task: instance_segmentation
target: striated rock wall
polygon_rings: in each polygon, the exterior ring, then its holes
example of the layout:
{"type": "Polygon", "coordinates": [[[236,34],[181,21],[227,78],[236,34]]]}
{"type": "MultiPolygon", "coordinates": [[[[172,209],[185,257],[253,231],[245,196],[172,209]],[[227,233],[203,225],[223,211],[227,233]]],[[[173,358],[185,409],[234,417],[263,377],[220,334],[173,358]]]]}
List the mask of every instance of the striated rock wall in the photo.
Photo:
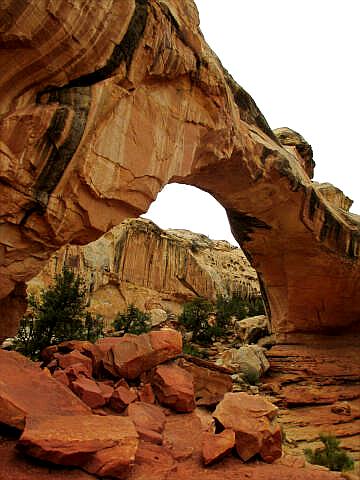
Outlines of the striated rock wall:
{"type": "Polygon", "coordinates": [[[45,268],[33,279],[28,283],[28,291],[36,294],[42,288],[50,284],[56,273],[60,273],[64,264],[74,269],[85,281],[89,289],[89,311],[101,314],[108,323],[113,320],[118,311],[124,311],[129,303],[133,303],[141,309],[167,308],[176,313],[180,312],[182,303],[198,296],[215,300],[217,294],[227,295],[239,290],[246,296],[258,296],[260,291],[256,272],[250,265],[241,249],[231,246],[227,241],[213,241],[202,235],[183,230],[162,230],[149,220],[137,219],[123,222],[96,241],[82,247],[76,246],[66,246],[52,256],[45,268]]]}
{"type": "Polygon", "coordinates": [[[96,1],[6,0],[2,3],[0,32],[0,337],[14,334],[19,316],[24,309],[24,283],[37,274],[51,254],[67,243],[85,244],[95,239],[126,218],[136,217],[145,212],[163,186],[172,181],[196,186],[210,193],[226,208],[234,234],[259,274],[263,292],[267,299],[274,327],[280,336],[299,331],[317,332],[359,328],[360,318],[359,287],[360,223],[358,217],[348,213],[320,192],[311,182],[313,163],[309,146],[297,135],[284,131],[274,134],[253,100],[232,78],[206,43],[199,28],[198,12],[192,0],[120,0],[96,1]]]}

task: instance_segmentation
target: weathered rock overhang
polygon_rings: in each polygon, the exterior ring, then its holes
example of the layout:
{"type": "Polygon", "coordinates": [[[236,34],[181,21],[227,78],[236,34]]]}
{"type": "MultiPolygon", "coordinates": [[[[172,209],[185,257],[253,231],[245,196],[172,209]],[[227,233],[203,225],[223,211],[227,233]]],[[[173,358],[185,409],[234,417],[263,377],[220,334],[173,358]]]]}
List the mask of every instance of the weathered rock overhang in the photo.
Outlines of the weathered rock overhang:
{"type": "Polygon", "coordinates": [[[68,242],[84,244],[96,238],[126,218],[138,216],[145,211],[165,184],[176,181],[196,186],[210,193],[226,208],[233,231],[259,275],[274,328],[278,333],[301,332],[337,332],[344,328],[358,330],[360,317],[359,286],[360,224],[358,216],[349,213],[311,181],[313,164],[310,146],[287,132],[273,133],[253,100],[231,77],[205,42],[199,28],[198,14],[193,0],[114,0],[105,4],[90,0],[84,8],[64,0],[40,5],[33,0],[8,3],[0,30],[0,318],[0,336],[13,334],[24,306],[23,285],[37,273],[51,253],[68,242]]]}

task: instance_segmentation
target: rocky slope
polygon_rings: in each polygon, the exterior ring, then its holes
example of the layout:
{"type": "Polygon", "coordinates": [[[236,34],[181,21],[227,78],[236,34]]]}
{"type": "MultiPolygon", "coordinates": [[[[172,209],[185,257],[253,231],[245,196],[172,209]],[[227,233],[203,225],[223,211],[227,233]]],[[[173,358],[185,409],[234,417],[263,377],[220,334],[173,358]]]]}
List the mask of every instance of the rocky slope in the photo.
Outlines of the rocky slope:
{"type": "Polygon", "coordinates": [[[84,280],[89,289],[89,311],[102,315],[106,321],[112,321],[118,312],[126,310],[127,306],[132,303],[144,310],[150,310],[156,308],[168,309],[178,314],[184,302],[199,296],[215,301],[217,294],[228,295],[235,291],[239,291],[246,296],[258,296],[260,292],[256,272],[250,265],[241,249],[231,246],[227,241],[212,241],[203,235],[181,230],[162,230],[149,220],[143,219],[125,221],[97,240],[83,247],[73,246],[64,247],[52,257],[41,273],[28,283],[28,291],[35,294],[53,281],[54,275],[61,272],[64,264],[74,269],[84,280]]]}
{"type": "Polygon", "coordinates": [[[182,345],[180,333],[168,328],[138,336],[126,335],[121,338],[104,338],[93,344],[85,341],[68,341],[45,349],[42,353],[44,370],[18,353],[0,351],[0,400],[2,404],[0,415],[0,474],[10,479],[93,478],[77,470],[62,470],[64,466],[81,469],[100,478],[166,480],[188,478],[215,480],[220,478],[266,480],[346,480],[344,475],[306,464],[303,459],[292,455],[282,455],[283,446],[281,430],[276,419],[279,409],[265,397],[242,392],[232,393],[232,382],[229,369],[193,357],[181,355],[182,345]],[[14,453],[15,440],[10,433],[17,439],[18,455],[14,453]],[[29,456],[41,461],[30,463],[29,456]]]}
{"type": "Polygon", "coordinates": [[[49,256],[65,243],[88,243],[125,219],[143,214],[164,185],[176,181],[196,186],[210,193],[226,208],[234,234],[259,273],[274,327],[279,335],[300,331],[320,332],[358,327],[360,318],[359,285],[360,224],[358,216],[349,214],[311,183],[313,164],[310,147],[299,135],[286,129],[274,134],[253,100],[232,78],[205,42],[199,28],[198,12],[192,0],[111,0],[107,2],[81,1],[7,1],[2,6],[2,22],[0,28],[0,233],[0,337],[14,334],[19,317],[26,307],[24,284],[39,272],[49,256]]]}

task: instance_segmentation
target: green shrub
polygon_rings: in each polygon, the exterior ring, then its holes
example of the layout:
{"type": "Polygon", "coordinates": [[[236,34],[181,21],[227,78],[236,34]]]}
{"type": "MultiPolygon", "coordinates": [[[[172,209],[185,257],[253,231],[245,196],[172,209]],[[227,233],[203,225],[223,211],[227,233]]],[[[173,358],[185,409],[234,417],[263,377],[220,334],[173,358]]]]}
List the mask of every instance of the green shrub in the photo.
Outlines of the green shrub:
{"type": "Polygon", "coordinates": [[[62,272],[56,275],[54,285],[42,291],[38,300],[35,296],[29,296],[29,313],[21,320],[19,330],[13,344],[13,348],[21,353],[34,359],[38,358],[39,354],[43,348],[66,340],[77,339],[94,341],[102,334],[102,322],[98,319],[93,319],[86,309],[86,288],[79,276],[64,265],[62,272]]]}
{"type": "Polygon", "coordinates": [[[305,449],[305,454],[306,458],[310,463],[324,466],[334,471],[342,471],[354,469],[354,462],[344,450],[340,446],[340,442],[335,436],[323,434],[320,434],[320,440],[324,443],[324,448],[318,448],[314,451],[311,449],[305,449]]]}
{"type": "Polygon", "coordinates": [[[179,317],[179,323],[187,330],[193,332],[192,341],[205,344],[210,342],[215,333],[215,327],[209,324],[208,320],[210,312],[213,312],[214,307],[211,302],[203,298],[197,298],[184,304],[182,313],[179,317]]]}
{"type": "Polygon", "coordinates": [[[193,332],[192,341],[205,344],[212,342],[211,340],[224,336],[228,330],[231,317],[235,315],[238,320],[249,316],[258,315],[264,313],[264,309],[261,297],[253,299],[244,299],[238,291],[229,296],[218,295],[215,305],[203,298],[197,298],[184,304],[182,313],[179,317],[179,322],[187,330],[193,332]],[[216,321],[212,324],[209,320],[209,314],[216,312],[216,321]]]}
{"type": "Polygon", "coordinates": [[[116,331],[122,331],[124,335],[127,333],[136,334],[140,334],[148,332],[151,328],[150,314],[143,312],[132,304],[128,306],[126,313],[118,313],[113,323],[113,327],[114,327],[116,331]]]}
{"type": "Polygon", "coordinates": [[[183,353],[189,355],[201,358],[203,359],[208,358],[208,355],[204,352],[202,351],[194,345],[193,345],[189,342],[183,342],[183,353]]]}
{"type": "Polygon", "coordinates": [[[257,297],[255,297],[249,300],[248,304],[249,308],[248,316],[253,316],[264,315],[266,314],[263,301],[261,296],[257,297]]]}

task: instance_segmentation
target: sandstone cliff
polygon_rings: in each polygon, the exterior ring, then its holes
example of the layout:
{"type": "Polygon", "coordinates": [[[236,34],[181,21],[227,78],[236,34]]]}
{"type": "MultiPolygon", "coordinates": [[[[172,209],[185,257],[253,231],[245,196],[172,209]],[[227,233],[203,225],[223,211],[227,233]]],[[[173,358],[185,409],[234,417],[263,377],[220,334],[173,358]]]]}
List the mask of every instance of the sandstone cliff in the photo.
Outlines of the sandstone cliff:
{"type": "Polygon", "coordinates": [[[56,273],[60,273],[64,264],[73,268],[84,280],[89,289],[89,311],[101,314],[108,323],[113,320],[118,311],[124,311],[129,303],[133,303],[142,309],[167,308],[176,313],[180,312],[182,303],[198,296],[215,300],[217,294],[227,295],[240,290],[245,296],[256,296],[261,294],[255,271],[250,265],[241,249],[231,246],[227,241],[213,241],[202,235],[183,230],[162,230],[149,220],[143,219],[125,221],[94,242],[82,247],[76,246],[65,246],[53,256],[42,272],[29,282],[28,291],[33,293],[50,284],[56,273]]]}
{"type": "Polygon", "coordinates": [[[164,185],[171,182],[191,184],[209,192],[226,208],[234,234],[259,274],[274,328],[278,333],[338,331],[344,328],[358,328],[360,317],[359,288],[360,222],[316,188],[311,181],[313,166],[310,149],[300,136],[284,131],[275,135],[253,100],[232,78],[206,43],[199,28],[198,12],[192,0],[110,0],[106,2],[73,0],[17,1],[4,0],[0,36],[0,298],[1,337],[13,334],[25,305],[24,283],[37,274],[51,254],[68,242],[84,244],[95,239],[123,220],[144,213],[164,185]]]}

